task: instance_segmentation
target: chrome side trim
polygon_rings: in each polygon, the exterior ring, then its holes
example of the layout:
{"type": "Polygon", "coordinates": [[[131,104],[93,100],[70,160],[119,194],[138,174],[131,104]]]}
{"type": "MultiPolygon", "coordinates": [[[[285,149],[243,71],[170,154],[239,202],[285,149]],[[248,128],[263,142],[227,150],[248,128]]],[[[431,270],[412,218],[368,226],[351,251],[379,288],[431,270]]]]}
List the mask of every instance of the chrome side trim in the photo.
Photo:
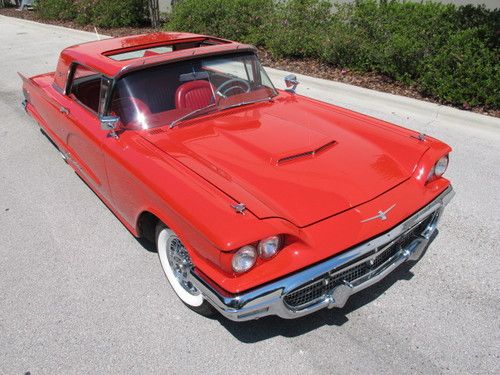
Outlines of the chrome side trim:
{"type": "Polygon", "coordinates": [[[236,321],[243,321],[255,319],[269,315],[276,315],[286,319],[293,319],[306,315],[324,308],[343,307],[350,296],[378,282],[404,262],[410,260],[418,260],[437,233],[437,225],[443,210],[455,194],[451,185],[432,202],[410,217],[386,233],[346,252],[291,275],[239,295],[226,295],[215,285],[194,270],[190,274],[191,281],[197,289],[201,291],[205,299],[210,303],[223,315],[229,319],[236,321]],[[303,308],[295,309],[288,307],[284,300],[286,295],[315,280],[328,273],[332,274],[349,264],[349,268],[359,263],[370,259],[367,255],[375,249],[391,243],[410,230],[421,223],[433,213],[437,213],[419,237],[415,239],[400,250],[377,268],[352,282],[340,285],[324,298],[303,308]]]}

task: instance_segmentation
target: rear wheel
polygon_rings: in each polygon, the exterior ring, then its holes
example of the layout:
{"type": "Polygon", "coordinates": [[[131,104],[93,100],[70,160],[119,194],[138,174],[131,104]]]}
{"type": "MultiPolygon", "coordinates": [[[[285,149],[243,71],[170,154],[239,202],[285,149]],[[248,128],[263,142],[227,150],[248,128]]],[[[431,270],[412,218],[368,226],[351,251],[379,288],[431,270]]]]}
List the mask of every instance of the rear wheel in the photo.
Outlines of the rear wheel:
{"type": "Polygon", "coordinates": [[[162,223],[160,221],[156,227],[156,242],[158,253],[162,267],[173,290],[182,301],[185,304],[194,311],[205,316],[210,316],[216,313],[214,309],[203,297],[200,291],[189,281],[188,277],[189,273],[193,266],[191,259],[186,249],[176,234],[162,223]]]}

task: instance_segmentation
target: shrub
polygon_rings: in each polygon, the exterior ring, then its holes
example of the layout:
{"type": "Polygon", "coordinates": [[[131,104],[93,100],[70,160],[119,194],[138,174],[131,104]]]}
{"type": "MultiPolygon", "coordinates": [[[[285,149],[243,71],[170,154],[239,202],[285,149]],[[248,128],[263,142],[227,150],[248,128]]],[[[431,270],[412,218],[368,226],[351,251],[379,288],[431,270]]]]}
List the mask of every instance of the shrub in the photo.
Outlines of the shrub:
{"type": "Polygon", "coordinates": [[[165,26],[167,30],[184,31],[213,35],[230,39],[237,39],[242,42],[252,43],[258,45],[264,44],[269,31],[269,27],[274,11],[275,4],[273,0],[182,0],[175,4],[173,11],[168,21],[165,26]]]}
{"type": "Polygon", "coordinates": [[[47,19],[75,20],[80,24],[92,24],[96,26],[103,27],[137,26],[145,23],[147,16],[146,0],[38,0],[36,4],[36,8],[41,17],[47,19]]]}
{"type": "Polygon", "coordinates": [[[427,3],[423,6],[417,3],[401,3],[393,1],[386,3],[381,3],[371,0],[350,4],[339,5],[329,31],[331,41],[324,53],[323,58],[328,63],[339,66],[346,66],[365,71],[376,71],[398,80],[402,80],[408,83],[418,76],[419,66],[421,59],[435,51],[445,40],[452,26],[448,16],[454,10],[454,6],[437,3],[427,3]]]}
{"type": "Polygon", "coordinates": [[[175,5],[171,18],[166,27],[170,30],[182,30],[214,35],[262,45],[277,57],[315,58],[334,66],[379,73],[408,84],[416,85],[422,92],[453,104],[485,105],[498,108],[500,99],[499,53],[500,10],[488,10],[483,6],[460,6],[431,2],[418,3],[414,2],[363,0],[331,6],[330,1],[318,0],[182,0],[175,5]]]}
{"type": "Polygon", "coordinates": [[[39,14],[41,18],[45,19],[72,20],[76,15],[76,10],[75,5],[73,0],[37,0],[35,5],[36,9],[39,14]]]}
{"type": "Polygon", "coordinates": [[[500,42],[499,34],[500,30],[500,8],[498,8],[491,10],[486,9],[484,5],[476,6],[466,5],[458,8],[453,16],[453,21],[457,30],[466,30],[471,28],[476,29],[478,38],[484,41],[489,48],[500,48],[500,42]]]}
{"type": "Polygon", "coordinates": [[[331,21],[332,16],[330,11],[331,7],[331,3],[326,0],[289,0],[276,5],[272,27],[266,29],[270,30],[267,35],[261,39],[266,41],[266,45],[273,54],[278,56],[297,57],[319,57],[327,41],[324,31],[327,29],[331,21]]]}
{"type": "Polygon", "coordinates": [[[448,40],[436,54],[430,55],[421,62],[421,74],[419,81],[421,88],[427,93],[444,101],[460,105],[466,104],[470,106],[484,105],[500,109],[500,67],[498,60],[500,50],[490,50],[480,36],[483,31],[479,29],[469,29],[450,36],[448,40]]]}
{"type": "Polygon", "coordinates": [[[145,0],[76,0],[77,6],[79,13],[75,20],[81,24],[92,24],[96,26],[106,28],[128,26],[137,26],[145,23],[147,17],[145,0]]]}
{"type": "Polygon", "coordinates": [[[498,59],[499,55],[498,41],[499,17],[499,10],[490,11],[482,7],[467,6],[458,8],[453,5],[437,3],[400,3],[396,1],[380,2],[366,0],[351,4],[338,5],[329,30],[330,41],[322,56],[324,61],[333,65],[380,73],[408,84],[415,84],[426,94],[453,104],[485,105],[498,108],[500,95],[499,90],[500,83],[498,59]]]}

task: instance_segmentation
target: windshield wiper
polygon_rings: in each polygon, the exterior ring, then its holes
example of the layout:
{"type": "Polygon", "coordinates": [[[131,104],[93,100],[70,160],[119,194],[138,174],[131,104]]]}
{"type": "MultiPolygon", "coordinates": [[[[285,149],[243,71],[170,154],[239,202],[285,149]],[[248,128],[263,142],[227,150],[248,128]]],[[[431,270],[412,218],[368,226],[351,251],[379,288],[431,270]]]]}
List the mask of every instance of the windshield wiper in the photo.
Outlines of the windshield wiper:
{"type": "MultiPolygon", "coordinates": [[[[216,103],[212,103],[212,104],[190,112],[171,122],[169,126],[171,128],[175,127],[178,123],[185,120],[206,110],[217,106],[216,103]]],[[[234,104],[226,107],[222,107],[221,109],[223,110],[242,106],[266,101],[270,101],[274,98],[269,96],[269,97],[264,98],[251,101],[245,101],[237,103],[234,104]]]]}
{"type": "Polygon", "coordinates": [[[209,105],[208,106],[197,109],[184,115],[177,119],[172,121],[169,126],[171,128],[175,127],[178,123],[189,118],[206,110],[211,108],[216,107],[216,103],[213,103],[209,105]]]}
{"type": "Polygon", "coordinates": [[[264,98],[251,101],[245,101],[237,103],[234,104],[226,107],[221,108],[223,109],[228,109],[242,106],[256,103],[261,102],[268,101],[272,101],[273,97],[269,96],[264,98]]]}

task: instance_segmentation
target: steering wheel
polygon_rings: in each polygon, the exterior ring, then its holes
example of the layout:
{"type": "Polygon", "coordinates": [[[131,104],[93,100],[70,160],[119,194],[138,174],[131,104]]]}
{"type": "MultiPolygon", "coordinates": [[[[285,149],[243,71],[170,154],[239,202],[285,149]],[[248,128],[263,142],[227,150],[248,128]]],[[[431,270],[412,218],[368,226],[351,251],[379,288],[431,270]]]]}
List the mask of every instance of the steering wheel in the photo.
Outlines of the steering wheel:
{"type": "Polygon", "coordinates": [[[217,90],[216,93],[217,94],[224,98],[228,98],[228,93],[232,91],[237,89],[241,90],[242,93],[246,93],[250,91],[251,89],[250,84],[246,80],[239,78],[235,77],[237,78],[232,78],[220,85],[217,90]],[[239,85],[234,83],[240,83],[244,86],[247,88],[240,87],[242,86],[239,85]]]}

